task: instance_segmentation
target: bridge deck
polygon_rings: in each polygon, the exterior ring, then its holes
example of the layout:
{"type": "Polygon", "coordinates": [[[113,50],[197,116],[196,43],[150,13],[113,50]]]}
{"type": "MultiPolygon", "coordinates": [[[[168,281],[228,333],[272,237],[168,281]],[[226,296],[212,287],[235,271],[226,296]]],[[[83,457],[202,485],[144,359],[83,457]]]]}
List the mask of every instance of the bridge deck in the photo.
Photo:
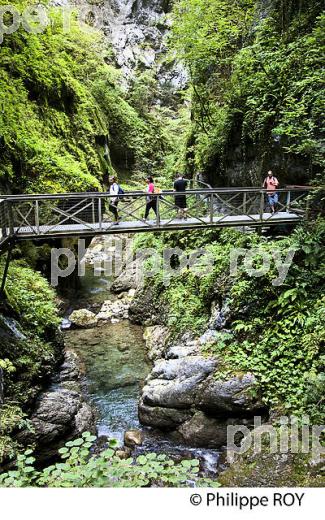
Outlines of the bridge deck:
{"type": "Polygon", "coordinates": [[[212,227],[262,226],[261,224],[266,226],[279,224],[296,223],[301,219],[301,215],[289,212],[279,212],[275,214],[264,213],[262,220],[260,215],[255,214],[251,215],[222,216],[212,218],[208,217],[180,219],[175,218],[171,220],[161,220],[158,224],[156,220],[140,221],[142,220],[120,222],[118,226],[111,222],[106,222],[91,224],[66,224],[54,226],[39,226],[39,228],[33,226],[14,228],[15,236],[20,239],[43,238],[54,238],[58,236],[69,236],[122,233],[135,233],[153,231],[164,231],[194,229],[212,227]]]}

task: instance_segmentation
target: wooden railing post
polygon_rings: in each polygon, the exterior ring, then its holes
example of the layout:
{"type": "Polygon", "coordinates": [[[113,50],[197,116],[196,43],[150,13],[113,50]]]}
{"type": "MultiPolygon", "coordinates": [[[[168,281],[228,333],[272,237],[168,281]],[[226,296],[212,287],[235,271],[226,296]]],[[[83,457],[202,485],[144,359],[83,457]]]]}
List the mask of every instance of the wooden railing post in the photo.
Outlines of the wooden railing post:
{"type": "Polygon", "coordinates": [[[264,204],[265,200],[264,193],[265,192],[261,191],[260,202],[260,221],[263,222],[264,210],[264,204]]]}
{"type": "Polygon", "coordinates": [[[35,202],[35,221],[36,231],[39,236],[40,233],[40,228],[39,211],[39,202],[37,199],[35,202]]]}
{"type": "Polygon", "coordinates": [[[286,211],[289,212],[290,212],[291,198],[291,191],[289,190],[287,194],[286,207],[286,211]]]}
{"type": "Polygon", "coordinates": [[[215,195],[211,194],[210,199],[210,222],[213,223],[214,221],[214,196],[215,195]]]}
{"type": "Polygon", "coordinates": [[[95,224],[95,200],[96,199],[92,198],[92,223],[95,224]]]}
{"type": "Polygon", "coordinates": [[[243,214],[246,215],[247,213],[247,192],[244,192],[243,197],[243,214]]]}
{"type": "Polygon", "coordinates": [[[157,195],[157,199],[156,210],[157,208],[156,224],[159,228],[160,226],[160,221],[161,223],[160,214],[160,197],[161,196],[157,195]]]}
{"type": "Polygon", "coordinates": [[[0,207],[1,227],[1,239],[3,239],[7,237],[7,230],[6,211],[6,202],[2,200],[0,200],[0,207]]]}
{"type": "Polygon", "coordinates": [[[9,235],[12,236],[14,235],[14,225],[13,208],[13,204],[11,201],[7,201],[8,207],[8,217],[9,231],[9,235]]]}
{"type": "Polygon", "coordinates": [[[98,210],[99,226],[99,230],[102,231],[102,200],[99,196],[98,201],[98,210]]]}

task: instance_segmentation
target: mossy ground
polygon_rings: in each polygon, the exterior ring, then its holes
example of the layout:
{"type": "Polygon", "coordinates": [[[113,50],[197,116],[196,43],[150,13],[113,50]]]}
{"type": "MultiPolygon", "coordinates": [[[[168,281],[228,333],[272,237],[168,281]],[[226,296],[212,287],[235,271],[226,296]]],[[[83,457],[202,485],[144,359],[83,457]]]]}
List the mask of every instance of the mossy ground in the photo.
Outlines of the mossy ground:
{"type": "Polygon", "coordinates": [[[313,466],[310,455],[303,454],[294,454],[290,453],[286,454],[270,453],[265,446],[262,453],[254,454],[251,450],[248,454],[237,456],[237,460],[225,471],[218,476],[219,483],[224,487],[323,487],[325,483],[325,476],[322,467],[322,463],[313,466]]]}

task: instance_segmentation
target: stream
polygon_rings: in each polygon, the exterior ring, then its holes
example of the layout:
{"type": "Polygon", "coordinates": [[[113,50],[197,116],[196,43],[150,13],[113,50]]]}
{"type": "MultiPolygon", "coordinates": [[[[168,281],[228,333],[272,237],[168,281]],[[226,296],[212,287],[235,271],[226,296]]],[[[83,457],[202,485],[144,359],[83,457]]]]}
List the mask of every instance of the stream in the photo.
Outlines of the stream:
{"type": "MultiPolygon", "coordinates": [[[[167,433],[154,430],[140,425],[138,418],[138,401],[141,386],[151,370],[152,365],[147,357],[145,342],[143,338],[143,327],[133,324],[126,319],[115,324],[110,323],[90,329],[69,329],[69,321],[66,317],[63,321],[66,348],[74,351],[78,354],[84,374],[84,387],[88,398],[97,410],[97,429],[98,437],[103,436],[116,439],[122,447],[125,431],[132,429],[142,430],[144,437],[144,444],[133,451],[134,455],[149,452],[165,453],[176,460],[183,458],[200,458],[202,469],[206,475],[216,475],[220,452],[210,449],[193,448],[179,444],[179,440],[167,433]]],[[[74,309],[87,308],[96,312],[100,309],[102,303],[110,297],[111,301],[115,296],[109,292],[111,280],[103,275],[95,277],[93,269],[87,268],[85,277],[80,279],[81,288],[68,298],[71,306],[67,313],[67,317],[74,309]]]]}

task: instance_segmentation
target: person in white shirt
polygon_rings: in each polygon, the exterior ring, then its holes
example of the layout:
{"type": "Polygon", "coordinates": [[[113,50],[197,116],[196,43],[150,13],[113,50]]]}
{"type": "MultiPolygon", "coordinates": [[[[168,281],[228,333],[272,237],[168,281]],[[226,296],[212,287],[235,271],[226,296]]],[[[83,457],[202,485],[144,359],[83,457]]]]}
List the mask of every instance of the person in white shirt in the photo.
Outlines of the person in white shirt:
{"type": "Polygon", "coordinates": [[[117,178],[115,177],[111,177],[110,180],[110,195],[114,197],[110,198],[109,209],[114,216],[115,220],[114,224],[118,225],[119,223],[118,204],[119,196],[119,186],[117,182],[117,178]]]}

